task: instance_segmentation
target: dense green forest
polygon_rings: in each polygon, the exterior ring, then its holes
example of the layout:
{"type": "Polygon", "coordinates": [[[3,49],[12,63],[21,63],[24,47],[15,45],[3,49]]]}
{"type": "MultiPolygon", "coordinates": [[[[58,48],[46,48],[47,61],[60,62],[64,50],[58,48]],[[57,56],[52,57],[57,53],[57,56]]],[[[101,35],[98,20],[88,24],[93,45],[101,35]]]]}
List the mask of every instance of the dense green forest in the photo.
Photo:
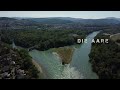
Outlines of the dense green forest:
{"type": "Polygon", "coordinates": [[[87,35],[95,30],[1,30],[1,40],[6,43],[12,44],[13,40],[15,44],[19,46],[32,49],[45,50],[50,49],[48,48],[60,47],[70,45],[76,44],[77,42],[77,38],[85,38],[86,36],[87,35]]]}
{"type": "MultiPolygon", "coordinates": [[[[109,43],[107,44],[92,44],[92,48],[90,54],[89,53],[90,61],[92,63],[93,71],[97,73],[100,79],[120,79],[120,46],[115,43],[115,42],[110,39],[110,35],[103,35],[103,33],[98,34],[95,38],[95,39],[99,38],[100,39],[109,39],[109,43]]],[[[116,32],[113,30],[111,30],[112,32],[110,32],[110,29],[109,32],[110,33],[111,33],[111,34],[116,32]]],[[[120,33],[120,30],[116,30],[119,31],[120,33]]],[[[106,32],[108,32],[107,30],[106,32]]]]}
{"type": "Polygon", "coordinates": [[[39,78],[39,72],[35,66],[34,66],[32,62],[32,58],[29,56],[28,52],[23,49],[19,50],[11,48],[9,45],[2,42],[0,42],[0,78],[3,79],[35,79],[39,78]]]}

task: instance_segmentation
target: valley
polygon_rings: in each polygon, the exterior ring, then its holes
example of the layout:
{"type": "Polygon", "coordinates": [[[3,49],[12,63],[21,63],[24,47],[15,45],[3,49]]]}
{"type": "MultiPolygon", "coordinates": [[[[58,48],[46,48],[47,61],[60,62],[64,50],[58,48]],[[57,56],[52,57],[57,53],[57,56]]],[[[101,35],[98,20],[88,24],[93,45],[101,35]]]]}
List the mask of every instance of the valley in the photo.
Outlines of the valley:
{"type": "Polygon", "coordinates": [[[0,17],[0,46],[1,44],[0,51],[0,63],[1,61],[0,70],[0,78],[3,79],[115,79],[119,79],[119,66],[120,57],[119,59],[120,53],[119,41],[120,25],[120,20],[117,18],[113,18],[91,19],[86,19],[78,18],[64,17],[42,18],[26,18],[12,17],[14,18],[6,17],[0,17]],[[4,71],[4,70],[7,66],[9,68],[8,69],[4,71]],[[78,39],[81,39],[81,41],[77,42],[78,39]],[[12,64],[10,63],[15,62],[12,64]],[[88,40],[86,41],[83,40],[88,40]]]}

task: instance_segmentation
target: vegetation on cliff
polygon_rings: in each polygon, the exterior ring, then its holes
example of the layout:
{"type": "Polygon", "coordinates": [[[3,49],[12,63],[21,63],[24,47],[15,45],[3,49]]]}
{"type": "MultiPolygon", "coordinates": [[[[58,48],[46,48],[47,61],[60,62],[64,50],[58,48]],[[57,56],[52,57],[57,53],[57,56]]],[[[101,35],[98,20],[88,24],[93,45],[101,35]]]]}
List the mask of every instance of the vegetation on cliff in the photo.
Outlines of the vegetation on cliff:
{"type": "Polygon", "coordinates": [[[4,43],[1,42],[0,45],[0,78],[3,79],[35,79],[39,78],[38,74],[39,72],[35,66],[34,66],[32,62],[32,58],[29,56],[28,52],[23,49],[19,50],[15,49],[13,49],[8,45],[4,43]]]}
{"type": "Polygon", "coordinates": [[[62,46],[72,45],[77,43],[77,38],[84,38],[90,33],[94,31],[92,30],[84,30],[86,31],[78,30],[9,30],[11,31],[7,30],[1,30],[1,39],[2,41],[10,44],[14,41],[14,42],[17,46],[26,47],[24,48],[29,48],[29,50],[35,49],[39,50],[43,51],[41,50],[46,50],[51,48],[64,47],[62,46]]]}
{"type": "Polygon", "coordinates": [[[109,43],[107,44],[92,44],[92,47],[90,55],[89,53],[90,61],[92,64],[93,71],[97,73],[100,79],[120,79],[120,46],[115,43],[115,42],[110,39],[109,35],[106,35],[100,34],[95,37],[96,38],[105,39],[105,38],[109,39],[109,43]]]}

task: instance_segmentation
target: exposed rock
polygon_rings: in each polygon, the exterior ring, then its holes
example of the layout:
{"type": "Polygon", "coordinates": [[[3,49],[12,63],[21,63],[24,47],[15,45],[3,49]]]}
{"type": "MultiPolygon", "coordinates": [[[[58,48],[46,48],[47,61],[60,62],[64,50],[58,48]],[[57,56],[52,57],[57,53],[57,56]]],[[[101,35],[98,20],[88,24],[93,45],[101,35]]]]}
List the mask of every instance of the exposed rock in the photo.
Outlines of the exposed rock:
{"type": "Polygon", "coordinates": [[[24,70],[23,70],[20,69],[15,72],[18,74],[24,74],[24,70]]]}
{"type": "MultiPolygon", "coordinates": [[[[37,73],[38,72],[33,72],[38,69],[35,69],[34,66],[32,66],[34,68],[31,68],[31,66],[30,66],[28,65],[29,66],[24,66],[27,64],[25,63],[30,63],[30,65],[32,65],[33,64],[31,59],[31,62],[29,58],[25,58],[25,57],[29,57],[29,54],[26,53],[28,52],[15,50],[2,43],[0,43],[0,79],[23,79],[30,78],[34,78],[34,76],[35,74],[33,73],[36,73],[36,75],[38,75],[37,73]],[[26,73],[27,72],[29,73],[26,73]]],[[[38,77],[36,76],[35,76],[36,78],[38,77]]]]}
{"type": "Polygon", "coordinates": [[[16,79],[24,79],[25,75],[26,75],[24,70],[18,69],[20,70],[16,70],[17,76],[16,74],[16,79]]]}
{"type": "Polygon", "coordinates": [[[1,68],[2,72],[6,72],[10,70],[10,67],[8,66],[3,66],[5,67],[1,68]]]}
{"type": "Polygon", "coordinates": [[[2,73],[1,77],[4,79],[11,77],[9,76],[11,75],[7,72],[3,72],[5,73],[2,73]]]}
{"type": "Polygon", "coordinates": [[[11,61],[11,65],[15,65],[15,61],[11,61]]]}

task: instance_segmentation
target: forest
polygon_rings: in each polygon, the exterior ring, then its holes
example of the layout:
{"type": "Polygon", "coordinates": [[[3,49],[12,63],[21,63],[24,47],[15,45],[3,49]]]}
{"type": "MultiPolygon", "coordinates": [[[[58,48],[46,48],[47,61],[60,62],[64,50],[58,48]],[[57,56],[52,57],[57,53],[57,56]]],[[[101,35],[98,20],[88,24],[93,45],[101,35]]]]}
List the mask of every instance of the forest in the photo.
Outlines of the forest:
{"type": "MultiPolygon", "coordinates": [[[[91,64],[92,64],[93,71],[97,73],[100,79],[120,79],[120,47],[117,43],[116,45],[116,42],[111,40],[110,37],[110,35],[104,35],[103,33],[104,31],[102,32],[95,37],[95,39],[99,38],[100,39],[109,39],[109,43],[107,44],[104,43],[100,44],[93,43],[92,46],[92,47],[91,51],[89,55],[91,64]]],[[[116,30],[117,31],[116,34],[119,30],[120,33],[120,29],[117,29],[114,31],[115,30],[110,30],[109,31],[109,33],[113,34],[116,30]],[[111,33],[110,31],[113,31],[111,33]]],[[[107,33],[108,31],[106,31],[107,33]]]]}
{"type": "MultiPolygon", "coordinates": [[[[83,40],[86,36],[94,31],[97,31],[106,28],[105,26],[100,24],[101,25],[94,24],[85,24],[78,22],[78,20],[71,18],[42,18],[44,19],[38,18],[29,18],[25,19],[17,18],[18,19],[14,18],[2,17],[0,19],[0,31],[1,41],[5,42],[6,43],[11,44],[14,42],[17,46],[21,46],[22,47],[27,48],[30,50],[34,49],[41,50],[48,50],[46,49],[61,47],[76,44],[77,42],[77,38],[82,38],[83,40]]],[[[91,20],[87,20],[89,21],[92,23],[92,21],[91,20]]],[[[83,20],[82,21],[83,23],[83,20]]]]}
{"type": "Polygon", "coordinates": [[[77,42],[77,38],[84,38],[90,33],[94,31],[92,30],[83,30],[85,31],[81,30],[1,30],[1,40],[6,43],[12,44],[13,40],[14,42],[17,46],[25,47],[23,48],[29,48],[30,50],[33,49],[42,50],[46,50],[50,48],[60,47],[70,45],[76,44],[77,42]]]}

